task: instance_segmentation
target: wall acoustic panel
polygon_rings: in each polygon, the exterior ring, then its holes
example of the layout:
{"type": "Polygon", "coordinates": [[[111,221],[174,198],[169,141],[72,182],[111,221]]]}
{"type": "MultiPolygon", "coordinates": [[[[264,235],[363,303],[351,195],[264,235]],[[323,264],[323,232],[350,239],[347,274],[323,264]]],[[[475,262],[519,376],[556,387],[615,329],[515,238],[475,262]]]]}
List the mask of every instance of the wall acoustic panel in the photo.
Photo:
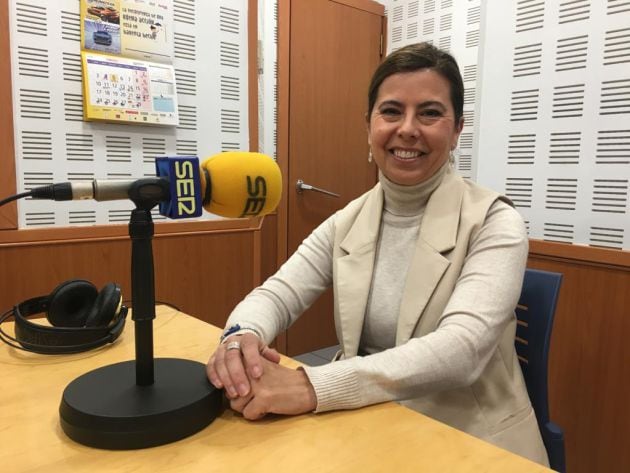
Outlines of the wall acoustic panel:
{"type": "Polygon", "coordinates": [[[381,2],[387,6],[389,45],[388,43],[388,53],[405,45],[425,41],[451,53],[458,62],[464,81],[465,90],[464,111],[465,124],[460,139],[458,148],[454,154],[456,169],[465,177],[471,178],[475,176],[476,158],[473,153],[473,134],[475,119],[475,110],[477,82],[477,61],[480,38],[481,0],[391,0],[381,2]]]}
{"type": "MultiPolygon", "coordinates": [[[[20,0],[10,2],[10,27],[17,183],[20,192],[39,185],[96,178],[123,179],[155,175],[154,158],[159,155],[199,155],[200,159],[225,150],[249,150],[247,75],[247,0],[174,0],[173,62],[177,83],[180,125],[176,127],[155,127],[87,122],[83,121],[80,51],[79,0],[20,0]]],[[[26,199],[18,202],[19,228],[126,223],[133,204],[127,201],[54,203],[26,199]]],[[[155,220],[163,218],[154,212],[155,220]]],[[[217,218],[206,214],[203,218],[217,218]]]]}
{"type": "Polygon", "coordinates": [[[479,119],[475,131],[475,149],[478,156],[477,181],[505,193],[511,198],[528,223],[531,237],[553,241],[626,249],[630,247],[630,2],[614,0],[520,0],[506,2],[484,1],[481,9],[483,26],[479,65],[480,73],[479,119]]]}

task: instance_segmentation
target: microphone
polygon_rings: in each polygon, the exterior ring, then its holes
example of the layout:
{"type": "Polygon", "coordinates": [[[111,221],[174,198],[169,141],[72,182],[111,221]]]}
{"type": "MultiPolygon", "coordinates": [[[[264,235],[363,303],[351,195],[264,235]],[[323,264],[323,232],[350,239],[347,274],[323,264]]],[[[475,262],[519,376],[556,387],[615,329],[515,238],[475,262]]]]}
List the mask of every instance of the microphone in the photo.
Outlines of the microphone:
{"type": "Polygon", "coordinates": [[[89,446],[111,449],[133,449],[157,446],[187,437],[206,427],[219,414],[222,401],[222,393],[208,382],[204,364],[190,360],[171,358],[153,358],[153,322],[155,318],[155,292],[153,254],[151,244],[154,227],[149,210],[159,203],[161,213],[172,218],[192,217],[201,213],[201,208],[224,217],[247,217],[266,214],[274,210],[281,198],[282,184],[280,169],[272,158],[259,153],[229,152],[209,157],[200,166],[197,157],[156,158],[157,176],[129,181],[94,180],[90,182],[54,184],[37,188],[19,195],[58,200],[87,199],[103,200],[130,199],[137,205],[131,213],[128,229],[131,240],[131,275],[135,348],[136,359],[100,367],[78,377],[65,388],[59,408],[61,428],[69,438],[89,446]],[[117,402],[102,403],[103,398],[113,399],[117,402]]]}
{"type": "Polygon", "coordinates": [[[274,159],[261,153],[236,151],[221,153],[206,159],[201,165],[202,176],[201,183],[201,192],[203,196],[203,208],[211,213],[230,218],[239,218],[263,215],[273,212],[278,205],[282,192],[282,176],[279,167],[274,159]]]}
{"type": "Polygon", "coordinates": [[[160,214],[172,219],[200,217],[202,207],[211,213],[227,218],[241,218],[265,215],[275,210],[280,200],[282,191],[282,176],[278,165],[272,158],[264,154],[252,152],[233,151],[218,154],[208,158],[199,166],[197,157],[156,157],[156,177],[126,180],[95,179],[91,181],[61,183],[38,187],[31,190],[31,198],[36,199],[47,199],[60,201],[92,199],[98,201],[130,199],[137,193],[154,198],[159,204],[160,214]]]}

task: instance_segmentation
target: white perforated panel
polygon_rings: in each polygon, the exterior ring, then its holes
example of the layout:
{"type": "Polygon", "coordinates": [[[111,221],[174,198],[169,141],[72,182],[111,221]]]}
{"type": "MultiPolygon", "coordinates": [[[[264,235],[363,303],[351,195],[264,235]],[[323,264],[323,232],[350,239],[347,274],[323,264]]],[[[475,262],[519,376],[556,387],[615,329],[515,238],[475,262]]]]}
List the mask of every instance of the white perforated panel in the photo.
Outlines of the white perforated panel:
{"type": "MultiPolygon", "coordinates": [[[[180,125],[176,127],[155,127],[83,122],[81,78],[79,1],[75,0],[21,0],[10,3],[10,14],[17,177],[19,192],[48,183],[97,178],[130,178],[155,175],[154,157],[158,155],[199,155],[200,159],[225,150],[247,150],[249,145],[247,90],[247,0],[174,0],[174,64],[177,81],[180,125]]],[[[133,203],[125,201],[106,203],[85,202],[53,203],[26,199],[19,202],[19,228],[48,226],[87,225],[127,222],[133,203]]],[[[155,220],[162,218],[154,211],[155,220]]],[[[203,218],[215,218],[206,214],[203,218]]]]}
{"type": "Polygon", "coordinates": [[[529,224],[530,237],[546,240],[626,249],[630,248],[629,188],[630,172],[630,2],[619,0],[519,0],[505,2],[483,1],[482,8],[484,42],[481,48],[480,71],[481,95],[479,125],[476,129],[478,141],[478,182],[508,194],[529,224]]]}
{"type": "Polygon", "coordinates": [[[386,6],[390,50],[418,41],[428,41],[451,52],[458,60],[465,83],[465,127],[460,137],[457,166],[459,173],[508,194],[524,216],[528,231],[533,238],[614,248],[630,248],[629,188],[630,176],[630,0],[512,0],[508,1],[422,0],[387,0],[381,2],[386,6]]]}

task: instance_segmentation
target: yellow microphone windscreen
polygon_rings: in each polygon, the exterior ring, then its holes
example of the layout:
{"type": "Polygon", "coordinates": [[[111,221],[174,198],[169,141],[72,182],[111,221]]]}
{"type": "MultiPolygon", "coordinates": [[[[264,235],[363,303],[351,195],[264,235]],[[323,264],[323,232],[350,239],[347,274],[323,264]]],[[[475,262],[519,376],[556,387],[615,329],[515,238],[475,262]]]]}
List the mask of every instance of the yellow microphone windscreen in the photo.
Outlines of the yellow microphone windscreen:
{"type": "Polygon", "coordinates": [[[201,165],[201,178],[202,195],[206,195],[207,183],[203,177],[206,171],[209,176],[210,184],[209,200],[205,199],[202,205],[208,212],[230,218],[241,218],[265,215],[275,210],[280,200],[282,192],[282,178],[280,169],[274,159],[264,154],[252,152],[233,151],[218,154],[204,160],[201,165]]]}

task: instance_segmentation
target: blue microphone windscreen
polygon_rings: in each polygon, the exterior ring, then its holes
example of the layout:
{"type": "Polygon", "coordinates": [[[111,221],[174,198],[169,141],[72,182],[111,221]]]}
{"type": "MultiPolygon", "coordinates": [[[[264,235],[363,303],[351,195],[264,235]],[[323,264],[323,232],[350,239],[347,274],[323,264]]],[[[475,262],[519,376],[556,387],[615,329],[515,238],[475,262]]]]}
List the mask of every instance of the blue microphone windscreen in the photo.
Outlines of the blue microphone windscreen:
{"type": "Polygon", "coordinates": [[[156,158],[156,172],[157,176],[166,178],[169,182],[170,200],[159,203],[159,210],[160,214],[172,219],[200,217],[202,213],[202,200],[200,180],[200,170],[198,157],[192,156],[177,156],[175,157],[160,157],[156,158]]]}

